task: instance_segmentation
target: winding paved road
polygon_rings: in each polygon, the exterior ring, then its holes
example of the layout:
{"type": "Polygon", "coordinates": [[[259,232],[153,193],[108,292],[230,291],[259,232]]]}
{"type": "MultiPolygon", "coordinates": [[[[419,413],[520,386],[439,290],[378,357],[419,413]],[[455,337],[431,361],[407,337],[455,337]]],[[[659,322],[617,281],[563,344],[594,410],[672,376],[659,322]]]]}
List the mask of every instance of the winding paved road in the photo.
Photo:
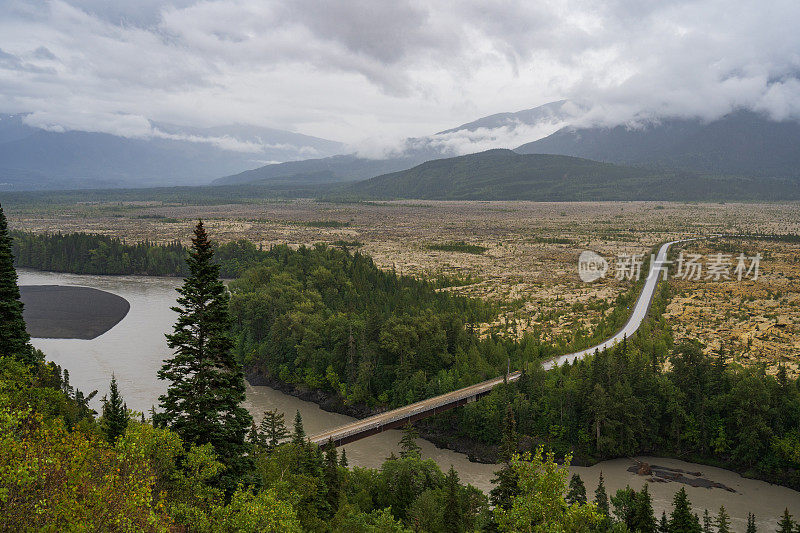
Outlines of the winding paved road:
{"type": "MultiPolygon", "coordinates": [[[[493,388],[506,380],[515,382],[521,375],[521,371],[515,371],[506,376],[499,377],[376,415],[347,424],[313,436],[309,439],[320,446],[331,440],[336,446],[358,440],[391,428],[398,427],[405,424],[472,401],[490,392],[493,388]]],[[[666,276],[667,254],[671,245],[697,239],[681,239],[662,244],[651,264],[643,289],[625,326],[615,335],[602,343],[580,351],[555,357],[544,362],[542,366],[547,370],[567,362],[572,362],[600,350],[611,347],[634,334],[642,323],[650,306],[660,276],[666,276]]]]}

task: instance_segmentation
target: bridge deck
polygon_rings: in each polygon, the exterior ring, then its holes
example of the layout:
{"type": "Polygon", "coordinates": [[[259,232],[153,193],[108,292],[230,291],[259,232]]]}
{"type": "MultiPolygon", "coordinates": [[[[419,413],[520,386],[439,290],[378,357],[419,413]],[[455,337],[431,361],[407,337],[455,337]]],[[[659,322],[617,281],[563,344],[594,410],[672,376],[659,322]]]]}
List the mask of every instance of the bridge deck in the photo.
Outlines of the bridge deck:
{"type": "MultiPolygon", "coordinates": [[[[494,387],[504,382],[506,376],[501,376],[454,391],[350,423],[313,436],[309,440],[321,446],[330,440],[337,446],[351,442],[432,415],[468,402],[489,393],[494,387]]],[[[666,255],[671,244],[690,241],[695,239],[685,239],[665,243],[660,248],[650,268],[644,287],[626,324],[617,334],[600,344],[574,353],[559,356],[544,362],[542,366],[547,369],[580,359],[591,353],[611,347],[636,331],[647,314],[659,277],[667,264],[666,255]]],[[[521,375],[520,371],[508,374],[508,381],[517,381],[521,375]]]]}

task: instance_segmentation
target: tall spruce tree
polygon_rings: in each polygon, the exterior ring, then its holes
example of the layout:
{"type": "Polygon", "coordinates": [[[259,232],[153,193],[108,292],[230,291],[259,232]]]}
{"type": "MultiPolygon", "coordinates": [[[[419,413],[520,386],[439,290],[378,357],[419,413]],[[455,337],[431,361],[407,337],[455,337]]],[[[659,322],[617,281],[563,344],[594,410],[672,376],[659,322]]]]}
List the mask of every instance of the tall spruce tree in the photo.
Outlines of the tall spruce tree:
{"type": "Polygon", "coordinates": [[[490,493],[490,502],[497,507],[508,508],[513,500],[520,492],[518,484],[519,478],[512,465],[512,457],[517,453],[518,441],[516,430],[516,423],[512,407],[508,405],[506,409],[506,414],[504,418],[502,435],[500,447],[500,457],[502,464],[501,469],[494,473],[497,477],[491,480],[495,486],[490,493]]]}
{"type": "Polygon", "coordinates": [[[662,511],[662,516],[659,523],[658,528],[658,533],[669,533],[669,522],[665,511],[662,511]]]}
{"type": "Polygon", "coordinates": [[[245,437],[252,422],[251,415],[240,405],[245,398],[245,386],[242,368],[233,356],[228,307],[229,297],[227,290],[219,278],[219,266],[212,263],[213,249],[202,222],[200,220],[195,228],[190,252],[187,261],[190,273],[178,290],[177,306],[172,309],[179,314],[172,334],[167,335],[168,346],[174,350],[174,356],[166,361],[158,373],[159,378],[170,382],[167,393],[160,397],[161,412],[156,415],[156,423],[168,427],[180,435],[186,444],[211,444],[219,459],[226,467],[220,479],[220,486],[231,491],[251,466],[245,437]]]}
{"type": "Polygon", "coordinates": [[[445,485],[444,506],[443,513],[444,531],[448,533],[460,533],[464,531],[464,511],[460,492],[459,477],[452,464],[445,478],[445,485]]]}
{"type": "Polygon", "coordinates": [[[705,509],[702,520],[703,520],[702,525],[702,533],[713,533],[712,524],[712,520],[710,515],[708,509],[705,509]]]}
{"type": "Polygon", "coordinates": [[[306,435],[303,424],[301,413],[298,408],[295,415],[294,424],[292,438],[292,443],[298,445],[302,446],[306,444],[306,435]]]}
{"type": "Polygon", "coordinates": [[[323,472],[323,479],[326,490],[326,501],[331,515],[335,514],[338,508],[341,489],[341,479],[336,448],[331,440],[326,445],[324,469],[323,472]]]}
{"type": "Polygon", "coordinates": [[[683,487],[674,495],[673,504],[674,508],[670,517],[669,528],[670,533],[699,533],[701,529],[699,518],[696,515],[692,514],[691,505],[686,492],[683,487]]]}
{"type": "Polygon", "coordinates": [[[247,436],[247,442],[254,446],[263,446],[264,441],[263,436],[259,433],[258,428],[253,420],[247,436]]]}
{"type": "Polygon", "coordinates": [[[7,227],[7,223],[1,204],[0,206],[0,357],[10,356],[26,364],[32,364],[36,362],[36,353],[29,343],[30,339],[23,316],[23,307],[17,282],[17,274],[13,264],[12,243],[7,227]]]}
{"type": "Polygon", "coordinates": [[[730,533],[730,517],[727,512],[724,506],[721,506],[718,514],[715,520],[716,529],[717,533],[730,533]]]}
{"type": "Polygon", "coordinates": [[[752,513],[748,513],[746,533],[757,533],[756,519],[754,514],[752,513]]]}
{"type": "Polygon", "coordinates": [[[128,425],[128,419],[127,408],[118,389],[117,381],[113,372],[112,375],[108,399],[103,398],[102,407],[102,426],[108,441],[113,444],[119,437],[124,435],[128,425]]]}
{"type": "Polygon", "coordinates": [[[580,505],[587,503],[586,489],[581,477],[577,474],[573,474],[570,480],[569,485],[568,492],[565,498],[567,503],[571,505],[577,504],[580,505]]]}
{"type": "Polygon", "coordinates": [[[284,418],[284,413],[280,412],[276,409],[271,409],[273,410],[265,411],[260,426],[260,431],[263,443],[270,452],[290,435],[285,425],[284,418]]]}
{"type": "Polygon", "coordinates": [[[603,512],[606,516],[610,516],[609,507],[609,501],[606,490],[604,484],[604,478],[601,470],[600,474],[598,486],[595,492],[595,497],[594,502],[597,506],[599,511],[603,512]]]}
{"type": "Polygon", "coordinates": [[[649,487],[646,483],[641,490],[636,495],[634,506],[634,510],[632,522],[632,530],[644,533],[656,533],[658,528],[657,523],[652,506],[652,498],[649,493],[649,487]]]}
{"type": "Polygon", "coordinates": [[[789,512],[788,508],[786,508],[778,524],[777,533],[793,533],[795,524],[791,514],[789,512]]]}
{"type": "Polygon", "coordinates": [[[416,429],[411,423],[407,423],[403,428],[403,434],[399,443],[400,447],[400,454],[401,458],[408,458],[412,457],[421,458],[421,447],[417,444],[416,439],[420,436],[416,429]]]}

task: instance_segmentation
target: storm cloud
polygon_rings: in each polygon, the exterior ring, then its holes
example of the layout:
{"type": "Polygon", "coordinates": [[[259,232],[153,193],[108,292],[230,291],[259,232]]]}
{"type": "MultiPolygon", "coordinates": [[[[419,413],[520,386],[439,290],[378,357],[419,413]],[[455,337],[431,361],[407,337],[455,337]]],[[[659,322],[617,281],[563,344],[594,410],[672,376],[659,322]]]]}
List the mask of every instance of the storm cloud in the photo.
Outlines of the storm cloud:
{"type": "MultiPolygon", "coordinates": [[[[584,112],[577,123],[613,125],[675,116],[713,119],[741,106],[763,112],[775,119],[800,119],[800,3],[793,0],[723,2],[714,0],[521,1],[505,0],[443,1],[379,0],[281,2],[260,0],[154,1],[53,0],[49,1],[0,0],[0,113],[30,112],[32,125],[138,136],[155,135],[149,119],[200,127],[241,123],[280,128],[361,145],[427,135],[491,113],[524,109],[565,98],[579,103],[584,112]]],[[[493,133],[452,135],[444,140],[460,153],[471,143],[477,148],[529,141],[544,133],[543,128],[507,129],[493,133]]]]}

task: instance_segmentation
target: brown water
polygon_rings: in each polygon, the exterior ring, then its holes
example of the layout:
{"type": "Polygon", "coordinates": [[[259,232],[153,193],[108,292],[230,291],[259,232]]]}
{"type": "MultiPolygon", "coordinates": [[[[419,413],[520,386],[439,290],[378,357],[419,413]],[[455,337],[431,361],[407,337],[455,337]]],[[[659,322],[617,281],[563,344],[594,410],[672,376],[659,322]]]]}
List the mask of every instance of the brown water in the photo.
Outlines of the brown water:
{"type": "MultiPolygon", "coordinates": [[[[117,326],[94,340],[50,339],[34,339],[33,344],[44,351],[49,358],[69,370],[72,384],[87,392],[97,389],[100,397],[106,392],[112,371],[116,375],[121,392],[130,408],[147,412],[167,386],[155,378],[162,360],[170,355],[163,334],[170,331],[176,315],[169,308],[174,302],[179,279],[172,278],[87,276],[26,271],[20,273],[20,285],[81,285],[108,291],[126,298],[131,304],[130,312],[117,326]]],[[[666,458],[636,458],[657,465],[702,473],[704,477],[735,489],[735,494],[718,488],[708,489],[673,483],[651,483],[650,488],[657,516],[665,509],[669,512],[673,494],[684,486],[699,515],[706,507],[713,514],[724,504],[732,518],[734,530],[744,531],[748,511],[756,513],[761,531],[773,531],[779,516],[787,506],[796,517],[800,515],[800,492],[758,481],[745,479],[730,471],[666,458]]],[[[270,388],[247,386],[247,407],[259,419],[264,410],[276,408],[284,412],[289,423],[298,409],[301,413],[307,433],[312,434],[352,421],[350,417],[321,410],[316,404],[303,401],[270,388]]],[[[420,439],[423,456],[434,459],[444,470],[454,465],[462,480],[488,492],[496,466],[469,462],[464,454],[438,449],[427,441],[420,439]]],[[[572,467],[572,471],[581,474],[591,498],[602,469],[609,494],[628,485],[639,490],[646,479],[626,471],[635,462],[631,459],[616,459],[587,468],[572,467]]],[[[345,446],[350,465],[378,467],[390,453],[398,451],[399,431],[392,430],[345,446]]]]}

